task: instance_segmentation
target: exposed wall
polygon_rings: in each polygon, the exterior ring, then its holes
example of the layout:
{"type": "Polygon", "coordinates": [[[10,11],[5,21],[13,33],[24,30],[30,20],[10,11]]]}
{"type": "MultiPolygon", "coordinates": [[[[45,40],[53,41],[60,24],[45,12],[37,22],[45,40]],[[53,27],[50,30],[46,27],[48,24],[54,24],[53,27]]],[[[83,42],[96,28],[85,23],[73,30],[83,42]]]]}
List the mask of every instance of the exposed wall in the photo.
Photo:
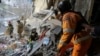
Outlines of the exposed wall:
{"type": "Polygon", "coordinates": [[[90,18],[92,12],[94,0],[76,0],[75,7],[75,11],[77,11],[81,12],[83,16],[85,16],[87,20],[90,18]]]}
{"type": "Polygon", "coordinates": [[[38,11],[43,10],[47,8],[47,5],[46,0],[35,0],[34,4],[35,8],[35,11],[33,12],[40,12],[38,11]]]}

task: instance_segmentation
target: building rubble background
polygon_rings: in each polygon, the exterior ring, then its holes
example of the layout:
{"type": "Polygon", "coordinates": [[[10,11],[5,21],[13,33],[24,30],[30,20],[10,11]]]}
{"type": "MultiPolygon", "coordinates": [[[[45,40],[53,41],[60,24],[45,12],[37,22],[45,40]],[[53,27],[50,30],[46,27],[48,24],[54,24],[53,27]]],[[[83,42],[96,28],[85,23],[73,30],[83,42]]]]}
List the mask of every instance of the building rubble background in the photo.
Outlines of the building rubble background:
{"type": "MultiPolygon", "coordinates": [[[[26,37],[25,35],[25,38],[19,39],[18,36],[17,32],[17,28],[16,25],[17,27],[17,22],[15,21],[20,20],[24,23],[25,20],[26,22],[26,23],[24,27],[26,27],[29,23],[31,26],[29,30],[31,31],[31,29],[35,28],[39,29],[37,31],[39,35],[41,35],[40,31],[40,27],[48,26],[49,25],[50,30],[45,34],[50,37],[50,33],[51,35],[50,31],[54,28],[56,27],[54,26],[60,25],[61,27],[61,22],[57,20],[50,19],[53,14],[53,11],[47,10],[43,10],[39,12],[39,11],[34,12],[36,13],[32,13],[32,8],[33,10],[32,3],[29,2],[31,1],[24,0],[24,4],[23,5],[23,0],[10,0],[13,2],[4,2],[8,0],[3,0],[3,2],[4,3],[0,4],[0,16],[1,14],[0,18],[1,16],[0,21],[0,56],[18,56],[25,55],[29,56],[36,52],[38,48],[39,50],[41,46],[42,48],[42,44],[45,43],[46,43],[45,40],[45,38],[40,39],[42,40],[37,40],[29,43],[29,38],[28,38],[30,34],[29,33],[26,37]],[[10,20],[14,27],[13,36],[13,38],[9,38],[11,37],[5,35],[4,33],[8,24],[8,23],[10,20]],[[30,44],[33,45],[32,51],[30,45],[30,44]],[[24,16],[24,20],[20,18],[22,17],[20,16],[24,16]],[[31,51],[29,54],[28,51],[31,50],[31,51]],[[49,23],[46,22],[48,21],[49,23]]],[[[49,37],[46,37],[46,41],[48,38],[49,37]]],[[[38,10],[38,9],[39,8],[35,9],[38,10]]],[[[48,56],[47,54],[46,56],[48,56]]]]}
{"type": "MultiPolygon", "coordinates": [[[[51,16],[55,16],[54,15],[52,10],[44,10],[47,8],[46,1],[47,0],[35,0],[37,1],[31,0],[9,0],[11,1],[7,0],[2,0],[2,3],[0,5],[0,56],[20,56],[27,55],[25,56],[37,55],[42,53],[42,56],[52,56],[56,53],[54,49],[56,49],[57,40],[56,42],[55,39],[56,41],[55,35],[59,35],[59,34],[61,30],[61,22],[59,20],[51,18],[53,17],[51,16]],[[29,37],[32,29],[36,28],[37,30],[38,35],[41,36],[42,34],[41,30],[42,28],[40,27],[44,27],[45,26],[50,30],[47,30],[45,34],[47,36],[43,36],[43,37],[38,39],[38,40],[33,41],[29,41],[29,37]],[[26,24],[23,26],[28,28],[29,31],[27,33],[25,31],[22,32],[23,36],[26,33],[26,35],[24,37],[24,38],[19,39],[17,31],[17,22],[15,21],[20,20],[22,20],[20,21],[26,24]],[[7,36],[4,34],[9,21],[11,21],[14,27],[13,36],[13,38],[11,38],[8,36],[7,36]],[[26,25],[30,25],[30,27],[26,27],[28,26],[26,25]],[[21,18],[23,15],[24,19],[21,18]],[[33,1],[35,2],[32,2],[33,1]]],[[[96,55],[99,56],[100,56],[100,54],[96,55]]]]}

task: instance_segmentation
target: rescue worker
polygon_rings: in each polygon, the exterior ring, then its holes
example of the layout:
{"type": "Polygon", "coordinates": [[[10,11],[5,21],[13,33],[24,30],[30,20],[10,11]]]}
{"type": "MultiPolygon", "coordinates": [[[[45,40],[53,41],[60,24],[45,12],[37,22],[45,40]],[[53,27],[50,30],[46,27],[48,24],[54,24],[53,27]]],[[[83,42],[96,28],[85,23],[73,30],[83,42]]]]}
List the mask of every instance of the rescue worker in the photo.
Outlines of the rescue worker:
{"type": "Polygon", "coordinates": [[[8,24],[6,32],[6,35],[9,35],[12,39],[13,35],[12,37],[13,31],[13,26],[10,20],[8,23],[8,24]]]}
{"type": "Polygon", "coordinates": [[[100,26],[93,26],[95,27],[91,27],[91,34],[94,36],[100,36],[100,26]]]}
{"type": "Polygon", "coordinates": [[[98,25],[96,26],[92,26],[91,29],[91,34],[93,37],[92,43],[88,51],[87,55],[90,56],[94,56],[99,53],[100,47],[100,42],[99,44],[100,40],[100,26],[98,25]]]}
{"type": "Polygon", "coordinates": [[[20,39],[22,37],[21,34],[23,31],[23,24],[22,21],[21,23],[19,19],[17,22],[18,24],[17,28],[18,26],[17,31],[18,34],[20,39]]]}
{"type": "Polygon", "coordinates": [[[30,37],[31,41],[36,41],[38,38],[38,33],[36,32],[36,28],[32,29],[32,31],[30,37]]]}
{"type": "Polygon", "coordinates": [[[86,21],[83,19],[81,15],[78,15],[80,14],[76,12],[71,10],[71,8],[72,8],[70,3],[69,2],[69,1],[64,0],[62,1],[58,4],[58,9],[61,13],[62,19],[62,25],[63,33],[57,46],[57,53],[58,51],[57,56],[66,56],[64,55],[66,50],[69,48],[73,47],[73,50],[71,56],[85,56],[85,54],[86,54],[88,49],[90,46],[92,39],[90,35],[89,34],[91,30],[87,27],[86,26],[88,25],[86,21]]]}

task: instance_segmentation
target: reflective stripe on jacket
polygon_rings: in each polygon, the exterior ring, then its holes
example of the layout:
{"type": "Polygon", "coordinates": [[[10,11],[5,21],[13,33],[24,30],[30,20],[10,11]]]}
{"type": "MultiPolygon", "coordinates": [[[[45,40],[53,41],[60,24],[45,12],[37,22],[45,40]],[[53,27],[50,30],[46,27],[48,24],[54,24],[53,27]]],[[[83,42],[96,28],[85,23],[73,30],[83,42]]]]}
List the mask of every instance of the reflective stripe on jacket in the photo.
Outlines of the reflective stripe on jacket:
{"type": "Polygon", "coordinates": [[[72,38],[73,33],[74,34],[77,24],[77,22],[82,18],[80,17],[79,16],[79,15],[75,13],[71,12],[69,12],[65,14],[64,15],[62,19],[62,22],[63,34],[61,37],[61,38],[57,47],[59,49],[67,42],[69,42],[72,38]]]}
{"type": "MultiPolygon", "coordinates": [[[[86,36],[90,34],[88,33],[90,32],[86,31],[81,30],[84,29],[82,27],[84,27],[82,25],[85,21],[83,19],[79,14],[72,12],[67,12],[67,13],[63,15],[62,22],[63,35],[62,35],[58,45],[57,48],[58,49],[59,49],[64,45],[67,43],[71,42],[70,41],[74,43],[75,44],[80,43],[78,42],[82,42],[88,39],[89,38],[91,37],[89,36],[90,37],[86,36]],[[76,32],[76,28],[78,31],[78,32],[76,32]],[[81,27],[81,29],[79,28],[76,27],[81,27]],[[83,21],[82,22],[82,20],[83,20],[83,21]],[[79,23],[80,22],[82,23],[79,23]],[[85,37],[84,38],[84,36],[85,36],[85,37]],[[79,30],[78,30],[78,29],[79,29],[79,30]]],[[[86,22],[86,24],[87,24],[87,23],[86,22]]]]}
{"type": "Polygon", "coordinates": [[[74,44],[77,44],[82,42],[90,38],[90,36],[88,35],[86,36],[84,36],[73,41],[74,44]]]}

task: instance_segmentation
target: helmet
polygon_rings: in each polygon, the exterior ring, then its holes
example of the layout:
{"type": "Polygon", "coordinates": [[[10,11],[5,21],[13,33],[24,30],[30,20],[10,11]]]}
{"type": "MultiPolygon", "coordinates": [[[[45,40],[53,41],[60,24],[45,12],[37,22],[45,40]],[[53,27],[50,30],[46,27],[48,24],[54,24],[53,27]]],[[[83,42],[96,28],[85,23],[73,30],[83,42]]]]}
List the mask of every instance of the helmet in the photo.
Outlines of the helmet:
{"type": "Polygon", "coordinates": [[[11,24],[11,21],[8,21],[9,24],[11,24]]]}
{"type": "Polygon", "coordinates": [[[20,20],[17,20],[18,23],[20,23],[20,20]]]}
{"type": "Polygon", "coordinates": [[[72,7],[69,1],[65,0],[61,1],[58,5],[59,6],[57,6],[61,13],[63,13],[70,10],[72,7]]]}

